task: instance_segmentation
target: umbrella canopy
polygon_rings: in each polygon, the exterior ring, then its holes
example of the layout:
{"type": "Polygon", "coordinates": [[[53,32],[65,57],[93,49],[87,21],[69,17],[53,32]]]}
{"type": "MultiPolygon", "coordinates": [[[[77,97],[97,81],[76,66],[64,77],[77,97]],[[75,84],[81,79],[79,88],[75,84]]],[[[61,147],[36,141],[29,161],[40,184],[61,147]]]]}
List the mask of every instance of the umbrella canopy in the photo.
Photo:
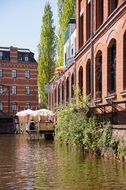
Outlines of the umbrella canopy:
{"type": "Polygon", "coordinates": [[[31,116],[32,120],[34,117],[34,120],[40,120],[38,121],[42,120],[40,121],[44,120],[43,121],[47,120],[51,120],[54,115],[54,114],[51,110],[45,109],[38,109],[40,110],[36,110],[32,112],[30,116],[31,116]]]}
{"type": "Polygon", "coordinates": [[[30,109],[26,109],[28,110],[24,110],[16,113],[17,116],[26,116],[31,115],[34,111],[30,109]]]}

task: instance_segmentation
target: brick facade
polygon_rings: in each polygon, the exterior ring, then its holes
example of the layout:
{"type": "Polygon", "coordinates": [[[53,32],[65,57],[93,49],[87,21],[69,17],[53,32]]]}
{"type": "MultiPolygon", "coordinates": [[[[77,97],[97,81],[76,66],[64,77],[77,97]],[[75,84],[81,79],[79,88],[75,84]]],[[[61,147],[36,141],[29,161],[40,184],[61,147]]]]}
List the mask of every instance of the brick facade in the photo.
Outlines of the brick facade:
{"type": "Polygon", "coordinates": [[[28,49],[24,49],[12,47],[8,48],[4,47],[0,47],[0,73],[1,71],[0,80],[0,90],[1,88],[0,95],[0,109],[4,112],[9,112],[13,115],[18,111],[28,108],[36,109],[38,106],[38,98],[37,77],[37,64],[34,58],[34,54],[28,49]]]}
{"type": "MultiPolygon", "coordinates": [[[[125,112],[126,82],[125,72],[126,68],[126,1],[124,0],[85,0],[76,0],[76,50],[75,61],[70,68],[67,68],[66,71],[53,81],[50,83],[51,89],[50,91],[54,98],[53,89],[55,85],[56,90],[59,83],[59,81],[64,81],[64,94],[66,94],[66,78],[74,73],[75,77],[75,84],[77,90],[79,85],[79,87],[84,97],[90,94],[91,98],[91,106],[94,107],[95,112],[103,113],[103,108],[106,113],[111,113],[113,109],[116,110],[116,114],[121,111],[125,112]],[[114,107],[111,105],[113,103],[114,107]]],[[[49,106],[51,109],[56,106],[54,102],[49,106]]],[[[69,91],[71,88],[71,83],[69,83],[69,91]]],[[[71,101],[71,97],[67,101],[71,101]]],[[[65,104],[67,99],[64,99],[65,104]]],[[[56,105],[58,104],[56,101],[56,105]]]]}

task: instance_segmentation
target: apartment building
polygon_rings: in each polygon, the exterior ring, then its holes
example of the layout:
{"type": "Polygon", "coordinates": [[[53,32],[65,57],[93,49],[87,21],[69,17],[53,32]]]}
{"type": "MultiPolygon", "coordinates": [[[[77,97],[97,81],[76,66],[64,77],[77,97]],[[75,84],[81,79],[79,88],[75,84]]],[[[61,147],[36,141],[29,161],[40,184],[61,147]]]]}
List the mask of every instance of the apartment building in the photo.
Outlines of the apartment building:
{"type": "Polygon", "coordinates": [[[0,47],[0,110],[3,112],[13,115],[18,111],[23,110],[28,108],[35,109],[38,107],[38,98],[37,77],[37,63],[34,58],[34,54],[28,49],[19,48],[13,47],[0,47]]]}
{"type": "Polygon", "coordinates": [[[62,75],[57,78],[50,83],[50,90],[48,94],[52,98],[49,102],[49,107],[53,108],[61,102],[70,102],[72,97],[72,89],[71,87],[75,81],[76,89],[79,89],[83,97],[90,96],[90,109],[93,109],[94,114],[98,114],[101,120],[108,119],[115,123],[126,123],[126,77],[125,70],[126,72],[126,0],[76,0],[76,50],[75,59],[71,67],[66,69],[62,75]],[[63,84],[63,88],[59,87],[63,84]]]}

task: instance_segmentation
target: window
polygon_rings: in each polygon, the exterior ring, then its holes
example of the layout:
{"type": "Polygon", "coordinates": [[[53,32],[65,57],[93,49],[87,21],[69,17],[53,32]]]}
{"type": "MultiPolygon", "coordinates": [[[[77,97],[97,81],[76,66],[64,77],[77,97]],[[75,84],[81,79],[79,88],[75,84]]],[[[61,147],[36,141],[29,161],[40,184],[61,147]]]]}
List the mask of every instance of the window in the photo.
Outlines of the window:
{"type": "Polygon", "coordinates": [[[25,78],[28,79],[30,78],[30,72],[31,71],[27,70],[25,72],[25,78]]]}
{"type": "Polygon", "coordinates": [[[87,62],[86,69],[86,94],[89,95],[91,94],[91,61],[90,58],[87,62]]]}
{"type": "Polygon", "coordinates": [[[95,77],[96,91],[96,98],[101,98],[102,94],[102,52],[100,51],[99,50],[96,56],[95,63],[96,63],[95,66],[95,77]]]}
{"type": "Polygon", "coordinates": [[[84,40],[83,41],[84,36],[83,31],[83,23],[84,17],[83,19],[83,14],[82,14],[79,19],[79,48],[81,48],[83,46],[84,40]]]}
{"type": "Polygon", "coordinates": [[[55,102],[55,106],[57,102],[57,92],[56,87],[54,92],[55,102]]]}
{"type": "Polygon", "coordinates": [[[113,38],[109,44],[108,49],[107,55],[108,57],[107,71],[108,77],[107,76],[108,82],[107,84],[108,88],[108,92],[111,93],[115,92],[116,90],[116,40],[114,39],[113,38]]]}
{"type": "Polygon", "coordinates": [[[27,86],[25,88],[25,95],[30,95],[30,88],[31,87],[27,86]]]}
{"type": "Polygon", "coordinates": [[[96,3],[96,30],[103,22],[103,8],[104,0],[97,0],[96,3]]]}
{"type": "Polygon", "coordinates": [[[0,60],[10,60],[10,52],[8,51],[0,51],[0,60]]]}
{"type": "Polygon", "coordinates": [[[18,52],[18,60],[21,61],[27,61],[25,62],[29,61],[29,54],[24,52],[18,52]]]}
{"type": "Polygon", "coordinates": [[[25,108],[26,109],[31,109],[31,104],[30,103],[26,103],[25,108]]]}
{"type": "Polygon", "coordinates": [[[12,89],[12,94],[15,95],[17,94],[17,90],[16,86],[12,86],[12,87],[11,91],[12,89]]]}
{"type": "Polygon", "coordinates": [[[58,104],[60,104],[60,83],[58,86],[58,104]]]}
{"type": "Polygon", "coordinates": [[[15,113],[17,112],[17,104],[18,103],[14,102],[12,104],[12,112],[15,113]]]}
{"type": "Polygon", "coordinates": [[[0,69],[0,78],[3,77],[3,71],[4,70],[0,69]]]}
{"type": "Polygon", "coordinates": [[[66,84],[66,100],[68,103],[69,99],[69,77],[67,77],[66,84]]]}
{"type": "Polygon", "coordinates": [[[17,76],[17,71],[16,70],[12,70],[12,78],[16,78],[17,76]]]}
{"type": "Polygon", "coordinates": [[[108,9],[109,15],[117,8],[118,4],[118,0],[109,0],[108,3],[109,3],[108,5],[109,11],[108,9]]]}
{"type": "Polygon", "coordinates": [[[0,60],[2,60],[3,52],[0,52],[0,60]]]}
{"type": "Polygon", "coordinates": [[[3,109],[3,105],[1,101],[0,102],[0,108],[1,112],[3,109]]]}
{"type": "Polygon", "coordinates": [[[73,55],[73,47],[71,51],[72,57],[73,55]]]}
{"type": "Polygon", "coordinates": [[[24,56],[25,61],[28,61],[28,54],[25,54],[25,58],[24,56]]]}
{"type": "Polygon", "coordinates": [[[4,87],[0,86],[0,94],[4,93],[3,92],[3,88],[4,87]]]}
{"type": "Polygon", "coordinates": [[[83,69],[82,65],[79,69],[79,73],[78,78],[79,76],[79,80],[78,83],[79,81],[79,86],[80,94],[83,95],[83,69]]]}
{"type": "Polygon", "coordinates": [[[91,2],[88,0],[87,3],[87,13],[86,26],[86,35],[87,41],[91,36],[91,2]]]}
{"type": "Polygon", "coordinates": [[[64,97],[65,99],[64,94],[64,90],[65,90],[64,86],[64,82],[62,82],[62,103],[64,103],[64,97]]]}
{"type": "Polygon", "coordinates": [[[74,95],[74,82],[75,84],[74,79],[74,74],[72,74],[71,81],[71,96],[73,99],[74,95]]]}

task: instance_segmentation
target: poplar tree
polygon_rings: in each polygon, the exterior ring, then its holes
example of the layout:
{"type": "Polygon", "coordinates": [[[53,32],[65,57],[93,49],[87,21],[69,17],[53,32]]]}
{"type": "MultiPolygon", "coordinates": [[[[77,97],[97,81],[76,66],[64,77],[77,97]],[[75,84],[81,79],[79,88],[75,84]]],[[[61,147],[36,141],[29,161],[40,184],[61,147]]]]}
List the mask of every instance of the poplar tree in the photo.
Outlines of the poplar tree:
{"type": "Polygon", "coordinates": [[[75,17],[75,10],[76,0],[57,0],[58,10],[59,27],[58,37],[57,42],[57,51],[58,55],[57,66],[59,66],[63,65],[63,49],[65,41],[65,32],[68,25],[68,22],[71,20],[69,19],[75,17]]]}
{"type": "Polygon", "coordinates": [[[56,43],[55,28],[53,22],[53,14],[51,10],[51,7],[48,1],[45,5],[44,9],[44,13],[42,18],[42,22],[40,38],[40,42],[38,48],[39,53],[38,60],[38,86],[39,92],[40,106],[43,107],[47,107],[47,94],[45,90],[45,85],[50,81],[54,74],[55,65],[56,47],[56,43]]]}

